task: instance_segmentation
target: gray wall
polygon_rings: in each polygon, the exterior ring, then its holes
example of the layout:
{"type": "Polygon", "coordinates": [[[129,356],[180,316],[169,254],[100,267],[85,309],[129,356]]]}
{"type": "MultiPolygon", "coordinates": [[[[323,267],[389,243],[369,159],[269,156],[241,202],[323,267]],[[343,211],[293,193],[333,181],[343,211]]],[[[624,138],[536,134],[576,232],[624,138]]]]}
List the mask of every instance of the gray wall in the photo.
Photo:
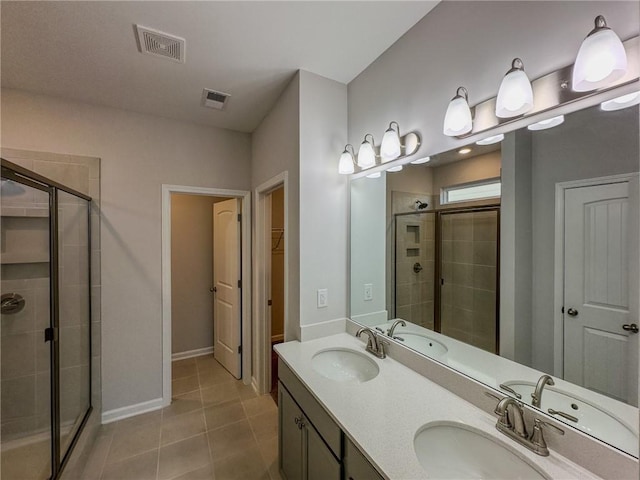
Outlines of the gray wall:
{"type": "Polygon", "coordinates": [[[213,204],[226,199],[200,195],[171,194],[171,284],[172,354],[191,351],[213,346],[213,297],[209,289],[213,284],[213,204]]]}
{"type": "Polygon", "coordinates": [[[109,108],[95,106],[9,89],[2,89],[2,146],[22,149],[91,156],[101,158],[101,187],[102,373],[103,412],[161,398],[162,394],[161,209],[161,184],[172,184],[246,190],[250,189],[250,135],[109,108]]]}
{"type": "Polygon", "coordinates": [[[564,124],[556,128],[532,133],[532,138],[533,260],[533,307],[532,330],[533,352],[532,360],[534,368],[548,372],[553,372],[553,335],[554,253],[555,221],[553,213],[555,209],[555,184],[564,181],[592,178],[639,171],[639,138],[638,107],[612,112],[604,112],[597,106],[566,116],[564,124]]]}

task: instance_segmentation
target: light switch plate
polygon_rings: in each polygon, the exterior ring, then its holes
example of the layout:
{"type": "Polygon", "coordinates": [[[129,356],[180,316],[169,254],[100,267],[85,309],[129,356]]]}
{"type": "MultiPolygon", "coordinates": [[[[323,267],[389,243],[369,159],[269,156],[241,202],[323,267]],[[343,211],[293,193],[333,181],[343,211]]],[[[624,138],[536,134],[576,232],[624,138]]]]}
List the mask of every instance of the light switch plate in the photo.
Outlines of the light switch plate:
{"type": "Polygon", "coordinates": [[[369,301],[373,300],[373,284],[364,284],[364,299],[365,301],[369,301]]]}
{"type": "Polygon", "coordinates": [[[317,292],[317,308],[323,308],[328,306],[328,289],[318,289],[317,292]]]}

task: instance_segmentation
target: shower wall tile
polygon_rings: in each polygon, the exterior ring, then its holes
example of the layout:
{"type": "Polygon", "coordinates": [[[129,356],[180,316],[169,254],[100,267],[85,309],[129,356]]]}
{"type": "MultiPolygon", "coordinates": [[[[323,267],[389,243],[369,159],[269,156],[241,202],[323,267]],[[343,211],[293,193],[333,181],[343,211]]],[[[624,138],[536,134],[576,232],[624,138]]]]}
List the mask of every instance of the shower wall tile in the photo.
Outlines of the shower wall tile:
{"type": "Polygon", "coordinates": [[[35,332],[28,332],[19,334],[3,336],[1,339],[1,374],[3,380],[30,375],[34,375],[36,370],[35,353],[35,332]]]}
{"type": "Polygon", "coordinates": [[[3,380],[0,382],[1,394],[1,406],[0,413],[3,422],[31,416],[35,415],[35,388],[36,378],[34,374],[29,376],[3,380]]]}
{"type": "Polygon", "coordinates": [[[452,249],[452,261],[456,263],[473,263],[473,245],[474,245],[472,241],[456,241],[451,241],[452,249]]]}
{"type": "Polygon", "coordinates": [[[474,279],[473,284],[474,288],[492,291],[496,291],[496,280],[497,268],[493,266],[474,265],[473,270],[474,279]]]}
{"type": "Polygon", "coordinates": [[[473,264],[480,265],[495,266],[497,261],[497,243],[494,241],[478,241],[474,242],[473,255],[473,264]]]}

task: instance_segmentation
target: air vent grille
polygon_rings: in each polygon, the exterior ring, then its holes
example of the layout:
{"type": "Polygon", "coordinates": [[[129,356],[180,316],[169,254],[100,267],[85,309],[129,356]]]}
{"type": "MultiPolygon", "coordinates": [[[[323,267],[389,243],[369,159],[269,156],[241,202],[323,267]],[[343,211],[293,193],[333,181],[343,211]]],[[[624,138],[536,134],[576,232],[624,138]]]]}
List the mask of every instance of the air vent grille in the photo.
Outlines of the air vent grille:
{"type": "Polygon", "coordinates": [[[136,25],[140,52],[143,53],[171,60],[180,63],[184,63],[185,59],[185,54],[186,44],[185,39],[146,27],[140,25],[136,25]]]}
{"type": "Polygon", "coordinates": [[[202,101],[202,105],[206,107],[222,110],[225,106],[230,96],[230,95],[225,93],[208,89],[203,89],[202,101]]]}

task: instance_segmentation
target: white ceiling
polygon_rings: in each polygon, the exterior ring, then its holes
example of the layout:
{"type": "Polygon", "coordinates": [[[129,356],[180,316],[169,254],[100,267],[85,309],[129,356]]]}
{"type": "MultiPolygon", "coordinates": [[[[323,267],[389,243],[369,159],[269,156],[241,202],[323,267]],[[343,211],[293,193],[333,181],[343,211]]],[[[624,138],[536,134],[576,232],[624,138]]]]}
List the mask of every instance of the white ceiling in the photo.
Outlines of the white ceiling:
{"type": "Polygon", "coordinates": [[[253,131],[271,108],[296,71],[302,69],[345,83],[353,79],[436,5],[438,1],[298,2],[246,2],[242,1],[214,2],[179,1],[165,2],[142,1],[132,2],[17,2],[1,1],[1,85],[91,103],[248,132],[253,131]],[[138,53],[134,23],[186,38],[186,64],[181,64],[138,53]],[[224,112],[200,107],[203,87],[232,94],[224,112]]]}

